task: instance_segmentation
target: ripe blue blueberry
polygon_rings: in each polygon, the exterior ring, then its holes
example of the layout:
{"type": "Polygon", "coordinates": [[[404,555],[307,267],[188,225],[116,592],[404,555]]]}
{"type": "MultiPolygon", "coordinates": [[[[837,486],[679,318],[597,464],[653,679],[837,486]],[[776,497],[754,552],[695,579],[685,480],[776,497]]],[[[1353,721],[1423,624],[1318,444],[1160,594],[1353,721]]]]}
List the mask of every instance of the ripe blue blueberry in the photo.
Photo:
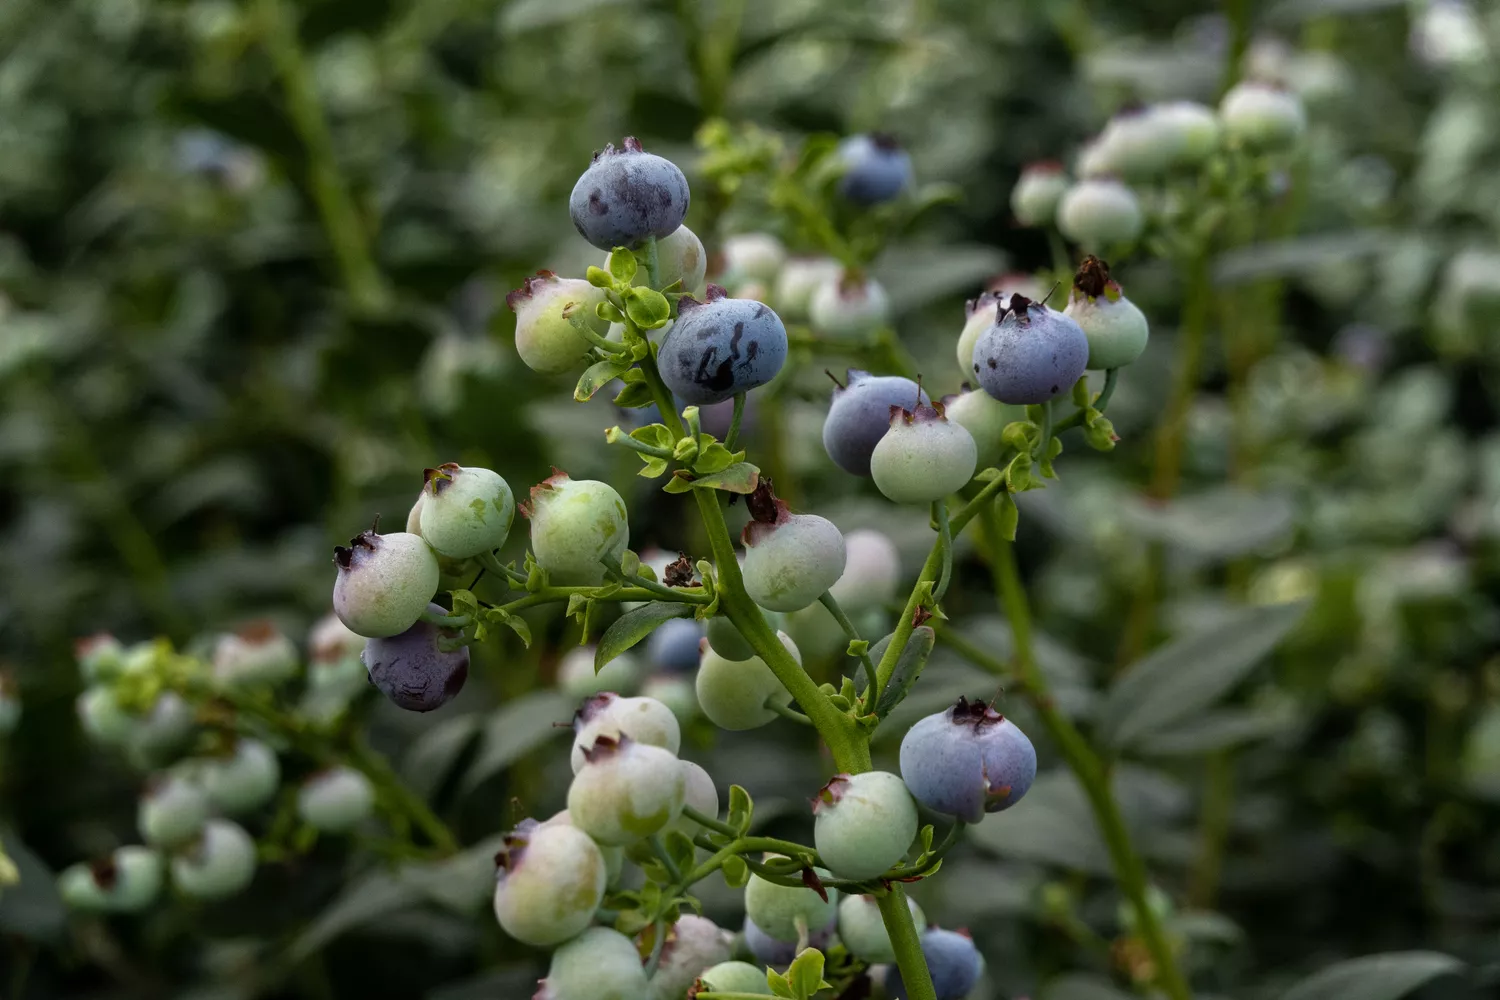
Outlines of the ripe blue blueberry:
{"type": "Polygon", "coordinates": [[[142,846],[127,846],[116,849],[106,859],[90,864],[74,864],[60,873],[57,885],[63,901],[75,909],[99,912],[139,912],[152,904],[160,894],[163,878],[163,860],[157,851],[142,846]]]}
{"type": "MultiPolygon", "coordinates": [[[[812,934],[835,926],[837,917],[837,894],[829,893],[826,901],[812,888],[785,886],[771,882],[752,874],[745,888],[745,906],[747,918],[772,939],[783,942],[797,942],[801,933],[812,934]]],[[[819,877],[829,877],[828,871],[818,870],[819,877]]]]}
{"type": "Polygon", "coordinates": [[[223,899],[238,894],[251,883],[256,870],[256,847],[253,839],[241,826],[229,820],[215,818],[208,820],[196,842],[174,856],[170,865],[173,884],[184,894],[195,899],[223,899]]]}
{"type": "Polygon", "coordinates": [[[846,563],[843,575],[830,588],[830,592],[845,613],[853,615],[883,607],[894,599],[901,577],[901,565],[899,550],[887,535],[873,529],[859,529],[845,534],[846,563]]]}
{"type": "Polygon", "coordinates": [[[911,407],[919,403],[930,404],[928,396],[913,380],[898,376],[874,376],[867,372],[853,368],[847,370],[847,384],[836,384],[823,430],[823,443],[829,456],[841,469],[854,475],[869,476],[871,455],[876,445],[889,429],[891,406],[911,407]]]}
{"type": "Polygon", "coordinates": [[[1111,177],[1094,177],[1080,180],[1069,188],[1059,204],[1057,224],[1062,233],[1070,239],[1092,248],[1132,242],[1139,237],[1144,226],[1144,218],[1139,201],[1129,187],[1111,177]]]}
{"type": "Polygon", "coordinates": [[[926,504],[944,498],[967,484],[973,476],[977,465],[977,445],[964,427],[947,419],[940,404],[917,406],[915,412],[892,406],[888,432],[877,444],[871,455],[871,473],[877,488],[889,499],[898,503],[926,504]]]}
{"type": "Polygon", "coordinates": [[[1049,226],[1055,220],[1058,204],[1068,185],[1068,177],[1061,163],[1046,161],[1027,165],[1023,170],[1011,194],[1010,204],[1017,221],[1026,226],[1049,226]]]}
{"type": "Polygon", "coordinates": [[[1146,317],[1124,294],[1119,284],[1110,278],[1108,265],[1097,257],[1087,256],[1079,267],[1065,312],[1083,329],[1089,344],[1088,368],[1094,370],[1111,370],[1130,364],[1140,356],[1148,343],[1149,331],[1146,317]]]}
{"type": "Polygon", "coordinates": [[[955,706],[922,719],[907,732],[900,747],[901,775],[912,795],[927,808],[972,824],[981,821],[986,813],[1004,810],[1019,801],[1035,780],[1037,765],[1035,749],[1028,738],[1016,726],[984,703],[960,698],[955,706]]]}
{"type": "Polygon", "coordinates": [[[838,192],[843,198],[857,205],[871,206],[895,199],[913,184],[913,170],[910,156],[893,136],[882,133],[851,136],[843,140],[836,149],[835,155],[842,163],[844,170],[838,182],[838,192]]]}
{"type": "Polygon", "coordinates": [[[403,532],[381,535],[366,530],[351,540],[348,547],[336,547],[334,559],[338,572],[333,592],[333,608],[344,624],[358,634],[372,638],[398,635],[416,622],[438,589],[439,567],[433,551],[420,536],[403,532]]]}
{"type": "MultiPolygon", "coordinates": [[[[732,731],[750,730],[767,724],[777,718],[776,712],[766,706],[767,702],[784,706],[791,702],[791,696],[763,660],[754,656],[742,661],[730,660],[716,654],[705,639],[701,645],[702,655],[695,683],[695,688],[699,704],[708,719],[721,728],[732,731]]],[[[785,633],[777,632],[778,638],[800,665],[800,654],[790,638],[785,633]]]]}
{"type": "Polygon", "coordinates": [[[674,163],[660,156],[646,153],[637,139],[627,136],[618,150],[612,144],[594,155],[592,163],[577,180],[570,197],[570,212],[575,228],[590,244],[607,251],[616,247],[637,248],[652,236],[664,240],[680,228],[689,209],[690,193],[686,177],[674,163]]]}
{"type": "Polygon", "coordinates": [[[891,319],[889,298],[882,285],[874,279],[854,271],[843,271],[818,285],[808,302],[808,320],[818,333],[831,337],[863,337],[887,325],[891,319]]]}
{"type": "MultiPolygon", "coordinates": [[[[800,952],[799,937],[784,941],[772,937],[747,917],[743,927],[744,944],[754,958],[766,966],[784,968],[792,962],[800,952]]],[[[837,917],[825,926],[810,932],[805,947],[822,950],[828,947],[837,928],[837,917]]],[[[761,977],[763,983],[766,978],[762,970],[761,977]]]]}
{"type": "Polygon", "coordinates": [[[332,833],[347,832],[365,820],[373,812],[374,790],[368,778],[362,773],[347,767],[338,766],[316,773],[307,779],[298,790],[297,807],[300,818],[310,826],[320,831],[332,833]]]}
{"type": "Polygon", "coordinates": [[[221,684],[241,687],[280,683],[296,675],[300,657],[295,644],[269,620],[262,619],[248,623],[234,633],[221,636],[214,646],[212,667],[215,680],[221,684]]]}
{"type": "MultiPolygon", "coordinates": [[[[962,933],[935,928],[925,931],[921,936],[922,952],[932,978],[935,996],[939,1000],[963,1000],[974,990],[982,970],[982,958],[972,940],[962,933]]],[[[908,995],[897,968],[893,965],[887,973],[886,990],[891,1000],[907,1000],[908,995]]]]}
{"type": "Polygon", "coordinates": [[[629,543],[629,531],[626,506],[619,493],[606,483],[592,480],[574,480],[556,468],[553,475],[531,489],[531,502],[521,509],[529,521],[533,557],[554,585],[598,586],[604,578],[604,559],[617,566],[629,543]]]}
{"type": "Polygon", "coordinates": [[[974,352],[973,373],[984,390],[1000,402],[1014,404],[1040,404],[1069,391],[1086,370],[1089,346],[1087,337],[1075,321],[1059,312],[1016,293],[996,321],[978,340],[974,352]]]}
{"type": "Polygon", "coordinates": [[[456,559],[465,559],[495,550],[505,543],[515,514],[514,496],[506,481],[492,470],[447,463],[436,469],[426,470],[423,500],[419,517],[421,535],[437,554],[456,559]]]}
{"type": "Polygon", "coordinates": [[[690,617],[665,620],[652,634],[647,642],[647,660],[656,670],[669,673],[688,673],[696,669],[699,657],[699,641],[704,635],[703,625],[690,617]]]}
{"type": "Polygon", "coordinates": [[[574,738],[571,759],[572,771],[577,774],[586,763],[586,753],[601,736],[616,739],[627,737],[636,742],[662,748],[675,755],[679,751],[681,740],[680,725],[675,715],[661,702],[649,697],[622,697],[613,693],[605,692],[587,698],[575,714],[573,722],[574,738]]]}
{"type": "Polygon", "coordinates": [[[917,808],[900,776],[882,770],[856,774],[839,774],[832,778],[813,801],[815,846],[821,859],[837,877],[857,880],[877,877],[898,863],[910,848],[918,828],[917,808]]]}
{"type": "Polygon", "coordinates": [[[249,737],[241,737],[234,744],[227,756],[203,758],[195,762],[197,777],[214,808],[227,815],[234,816],[254,811],[270,801],[280,786],[281,771],[277,754],[265,742],[249,737]]]}
{"type": "Polygon", "coordinates": [[[582,279],[559,277],[551,271],[541,270],[535,276],[526,278],[521,287],[509,293],[506,298],[507,305],[516,315],[516,350],[524,364],[540,374],[556,374],[567,371],[580,364],[591,348],[591,343],[574,327],[573,320],[578,319],[602,336],[610,325],[597,314],[596,308],[606,297],[605,291],[582,279]]]}
{"type": "Polygon", "coordinates": [[[546,978],[541,981],[532,1000],[651,1000],[651,993],[639,951],[631,939],[610,928],[592,927],[560,947],[553,953],[546,978]]]}
{"type": "MultiPolygon", "coordinates": [[[[446,651],[441,645],[444,640],[456,640],[462,635],[460,630],[440,627],[420,619],[400,635],[369,640],[361,655],[371,683],[395,705],[408,711],[427,712],[442,707],[462,690],[468,675],[470,655],[467,645],[446,651]]],[[[427,611],[437,614],[447,613],[440,605],[430,604],[427,611]]]]}
{"type": "Polygon", "coordinates": [[[588,835],[569,823],[540,824],[528,819],[505,837],[503,849],[496,855],[497,869],[493,905],[500,927],[513,939],[538,947],[551,947],[575,937],[588,928],[605,893],[607,880],[606,863],[600,848],[588,835]]]}
{"type": "MultiPolygon", "coordinates": [[[[896,955],[875,897],[868,895],[847,895],[841,899],[838,912],[838,937],[853,956],[869,964],[895,963],[896,955]]],[[[920,933],[926,922],[925,914],[914,901],[907,897],[907,902],[914,924],[920,933]]]]}
{"type": "Polygon", "coordinates": [[[585,763],[575,775],[567,794],[568,811],[574,824],[600,844],[628,845],[659,832],[680,814],[685,800],[685,775],[674,752],[624,737],[617,739],[602,735],[584,752],[585,763]]]}
{"type": "Polygon", "coordinates": [[[596,673],[594,664],[595,646],[572,647],[562,658],[557,668],[557,683],[562,692],[571,699],[578,700],[606,692],[633,694],[640,685],[642,666],[630,651],[614,658],[596,673]]]}
{"type": "Polygon", "coordinates": [[[966,382],[960,393],[943,397],[944,412],[949,421],[965,428],[974,440],[977,452],[977,468],[988,468],[996,465],[1004,456],[1006,448],[1003,438],[1004,430],[1010,423],[1027,419],[1024,407],[1001,403],[986,392],[971,390],[966,382]]]}
{"type": "MultiPolygon", "coordinates": [[[[733,935],[702,916],[685,914],[669,927],[656,971],[650,981],[650,1000],[681,1000],[700,975],[711,967],[728,960],[732,952],[733,935]]],[[[649,947],[643,940],[642,947],[649,947]]]]}
{"type": "Polygon", "coordinates": [[[716,403],[770,382],[781,369],[787,356],[788,342],[785,328],[777,314],[763,303],[751,299],[729,298],[720,286],[710,285],[703,301],[688,297],[679,300],[679,317],[661,341],[658,363],[663,381],[675,395],[690,404],[701,405],[716,403]]]}
{"type": "Polygon", "coordinates": [[[208,817],[210,802],[204,790],[194,781],[182,774],[161,775],[149,784],[138,805],[137,814],[137,827],[144,841],[150,846],[167,849],[178,846],[198,836],[208,817]]]}
{"type": "Polygon", "coordinates": [[[815,515],[791,514],[785,503],[775,496],[767,480],[745,499],[752,517],[743,530],[741,538],[746,550],[742,571],[746,592],[757,605],[769,611],[794,612],[815,603],[844,573],[846,562],[846,550],[842,534],[832,522],[815,515]]]}

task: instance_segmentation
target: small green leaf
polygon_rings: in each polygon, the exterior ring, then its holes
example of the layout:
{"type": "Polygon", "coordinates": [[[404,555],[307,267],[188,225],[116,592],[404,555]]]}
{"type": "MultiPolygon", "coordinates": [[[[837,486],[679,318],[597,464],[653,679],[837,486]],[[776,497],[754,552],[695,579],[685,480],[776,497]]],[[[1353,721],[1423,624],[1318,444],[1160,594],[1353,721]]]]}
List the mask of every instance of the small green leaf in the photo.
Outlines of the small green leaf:
{"type": "Polygon", "coordinates": [[[999,530],[1002,538],[1008,541],[1015,541],[1019,518],[1019,510],[1014,498],[1007,492],[996,501],[1000,504],[999,517],[999,530]]]}
{"type": "Polygon", "coordinates": [[[527,577],[525,587],[528,592],[535,593],[543,589],[547,583],[546,573],[535,560],[533,554],[528,551],[525,557],[524,565],[524,571],[527,577]]]}
{"type": "Polygon", "coordinates": [[[1071,391],[1071,398],[1074,404],[1080,408],[1087,408],[1091,400],[1088,384],[1088,379],[1085,375],[1075,383],[1071,391]]]}
{"type": "Polygon", "coordinates": [[[1377,954],[1336,963],[1323,969],[1293,986],[1282,995],[1282,1000],[1399,1000],[1436,978],[1461,972],[1465,966],[1461,960],[1444,954],[1427,951],[1406,951],[1377,954]]]}
{"type": "Polygon", "coordinates": [[[935,645],[935,632],[931,627],[924,625],[914,628],[901,652],[886,688],[881,694],[876,709],[876,714],[882,718],[888,715],[905,697],[920,676],[935,645]]]}
{"type": "Polygon", "coordinates": [[[924,826],[920,832],[919,836],[923,846],[923,854],[931,853],[934,836],[934,827],[930,824],[924,826]]]}
{"type": "Polygon", "coordinates": [[[520,615],[507,615],[503,620],[503,624],[510,628],[521,640],[528,650],[532,642],[532,635],[528,623],[520,615]]]}
{"type": "Polygon", "coordinates": [[[1040,427],[1035,423],[1028,421],[1016,421],[1007,425],[1002,432],[1002,443],[1006,446],[1020,452],[1029,453],[1040,434],[1040,427]]]}
{"type": "Polygon", "coordinates": [[[669,466],[667,460],[651,456],[641,455],[644,464],[642,469],[638,472],[638,476],[649,478],[658,478],[668,470],[669,466]]]}
{"type": "Polygon", "coordinates": [[[859,640],[850,640],[845,651],[849,657],[858,658],[868,653],[870,642],[861,639],[859,640]]]}
{"type": "Polygon", "coordinates": [[[729,792],[729,810],[726,822],[742,835],[748,830],[753,814],[753,802],[748,792],[742,787],[738,785],[732,785],[729,792]]]}
{"type": "Polygon", "coordinates": [[[631,432],[630,436],[643,443],[659,448],[668,449],[672,447],[674,440],[670,430],[664,424],[656,423],[638,429],[631,432]]]}
{"type": "Polygon", "coordinates": [[[610,358],[591,365],[580,378],[575,388],[574,397],[576,401],[582,402],[591,399],[599,390],[629,369],[634,362],[620,359],[610,358]]]}
{"type": "Polygon", "coordinates": [[[667,493],[685,493],[690,491],[694,484],[691,474],[685,470],[679,469],[674,472],[662,489],[667,493]]]}
{"type": "Polygon", "coordinates": [[[612,623],[600,639],[595,651],[595,671],[599,671],[608,663],[650,635],[656,628],[669,619],[689,616],[693,612],[690,605],[659,601],[653,601],[625,613],[612,623]]]}
{"type": "Polygon", "coordinates": [[[732,453],[722,444],[714,440],[711,436],[705,434],[700,437],[699,456],[693,464],[693,470],[701,475],[718,473],[743,460],[746,455],[744,451],[732,453]]]}
{"type": "Polygon", "coordinates": [[[634,253],[622,247],[613,249],[608,259],[608,271],[618,285],[629,286],[637,273],[637,264],[634,253]]]}
{"type": "Polygon", "coordinates": [[[768,967],[767,972],[767,983],[774,996],[791,1000],[795,1000],[796,996],[787,978],[768,967]]]}
{"type": "Polygon", "coordinates": [[[748,866],[742,857],[735,855],[726,859],[721,870],[726,884],[733,889],[743,888],[748,882],[750,874],[748,866]]]}
{"type": "Polygon", "coordinates": [[[610,289],[614,287],[614,280],[609,272],[596,266],[589,266],[585,274],[586,280],[595,287],[610,289]]]}
{"type": "Polygon", "coordinates": [[[649,388],[645,383],[637,381],[628,384],[617,394],[613,401],[615,405],[624,408],[642,408],[652,405],[654,398],[649,388]]]}
{"type": "Polygon", "coordinates": [[[663,838],[663,846],[666,852],[673,860],[679,871],[686,872],[693,868],[696,861],[696,850],[690,838],[680,831],[672,830],[666,833],[663,838]]]}
{"type": "Polygon", "coordinates": [[[788,969],[787,976],[790,984],[798,1000],[809,1000],[821,989],[827,986],[823,979],[825,956],[818,949],[809,947],[803,950],[794,960],[788,969]]]}
{"type": "Polygon", "coordinates": [[[677,441],[673,448],[673,456],[675,460],[686,465],[691,465],[698,456],[698,444],[695,438],[686,436],[677,441]]]}
{"type": "Polygon", "coordinates": [[[627,315],[640,329],[656,329],[665,325],[671,319],[671,305],[664,295],[657,291],[644,287],[633,287],[625,295],[625,306],[627,315]]]}
{"type": "Polygon", "coordinates": [[[596,315],[601,319],[609,323],[620,323],[624,321],[625,317],[623,313],[613,304],[609,302],[599,302],[595,308],[596,315]]]}
{"type": "Polygon", "coordinates": [[[633,550],[627,549],[621,558],[620,569],[622,574],[627,577],[634,577],[641,571],[641,563],[639,555],[633,550]]]}
{"type": "Polygon", "coordinates": [[[467,615],[471,617],[478,617],[480,608],[478,601],[474,594],[467,590],[455,590],[450,592],[452,603],[452,614],[457,615],[467,615]]]}
{"type": "Polygon", "coordinates": [[[574,617],[587,612],[588,605],[591,603],[591,598],[581,593],[574,593],[569,595],[566,611],[566,615],[570,617],[574,617]]]}
{"type": "Polygon", "coordinates": [[[695,488],[717,489],[740,494],[750,494],[759,486],[760,476],[759,468],[747,462],[737,462],[719,472],[699,477],[690,484],[695,488]]]}

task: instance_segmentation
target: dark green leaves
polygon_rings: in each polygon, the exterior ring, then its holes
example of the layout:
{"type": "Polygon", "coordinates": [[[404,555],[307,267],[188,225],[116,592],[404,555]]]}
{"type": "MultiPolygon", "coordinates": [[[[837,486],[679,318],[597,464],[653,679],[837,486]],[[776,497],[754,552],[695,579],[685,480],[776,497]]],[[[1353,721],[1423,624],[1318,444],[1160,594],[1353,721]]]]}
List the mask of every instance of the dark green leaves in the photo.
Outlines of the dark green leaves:
{"type": "Polygon", "coordinates": [[[612,660],[644,639],[661,624],[669,619],[690,616],[693,611],[692,606],[661,601],[653,601],[641,607],[628,611],[611,624],[600,639],[596,649],[594,665],[596,673],[612,660]]]}
{"type": "Polygon", "coordinates": [[[1341,962],[1325,968],[1298,983],[1282,995],[1282,1000],[1398,1000],[1434,979],[1462,971],[1464,964],[1459,959],[1440,953],[1425,951],[1408,951],[1377,954],[1341,962]]]}

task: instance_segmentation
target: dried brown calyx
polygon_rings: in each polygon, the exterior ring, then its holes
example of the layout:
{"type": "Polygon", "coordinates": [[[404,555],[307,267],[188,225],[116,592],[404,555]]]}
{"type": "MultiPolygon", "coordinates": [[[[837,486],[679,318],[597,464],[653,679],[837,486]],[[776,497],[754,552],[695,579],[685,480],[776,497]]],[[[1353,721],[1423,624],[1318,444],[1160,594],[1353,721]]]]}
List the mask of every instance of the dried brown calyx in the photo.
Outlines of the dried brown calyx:
{"type": "Polygon", "coordinates": [[[962,725],[977,729],[985,726],[996,725],[1004,721],[1004,716],[998,712],[987,702],[980,700],[970,701],[961,695],[951,711],[952,722],[956,725],[962,725]]]}
{"type": "Polygon", "coordinates": [[[728,297],[727,289],[719,285],[710,283],[706,287],[704,295],[701,300],[689,295],[683,295],[678,302],[678,311],[679,317],[685,313],[728,297]]]}
{"type": "Polygon", "coordinates": [[[424,470],[424,490],[434,495],[438,495],[450,485],[461,467],[458,463],[442,463],[438,468],[429,468],[424,470]]]}
{"type": "Polygon", "coordinates": [[[379,535],[372,529],[363,532],[351,539],[347,546],[336,546],[334,552],[334,562],[342,571],[351,569],[355,561],[365,554],[375,551],[379,545],[379,535]]]}
{"type": "Polygon", "coordinates": [[[1087,255],[1078,267],[1074,280],[1074,288],[1092,298],[1103,295],[1112,282],[1108,264],[1097,256],[1087,255]]]}
{"type": "Polygon", "coordinates": [[[679,557],[664,568],[663,581],[667,587],[689,587],[694,585],[694,565],[685,553],[679,553],[679,557]]]}
{"type": "Polygon", "coordinates": [[[506,304],[513,312],[518,311],[520,305],[528,301],[537,294],[538,290],[550,283],[558,280],[557,275],[549,270],[539,270],[536,275],[525,278],[521,287],[510,292],[506,296],[506,304]]]}
{"type": "Polygon", "coordinates": [[[851,776],[845,772],[833,776],[828,782],[811,801],[814,813],[833,805],[840,801],[846,792],[851,781],[851,776]]]}

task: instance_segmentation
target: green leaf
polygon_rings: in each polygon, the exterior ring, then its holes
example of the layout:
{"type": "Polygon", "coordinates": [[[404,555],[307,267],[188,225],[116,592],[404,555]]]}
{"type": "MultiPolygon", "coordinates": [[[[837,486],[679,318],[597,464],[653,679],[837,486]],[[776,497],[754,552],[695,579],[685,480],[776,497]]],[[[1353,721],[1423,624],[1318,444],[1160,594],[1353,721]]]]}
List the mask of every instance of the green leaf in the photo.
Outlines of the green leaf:
{"type": "Polygon", "coordinates": [[[672,858],[679,871],[686,873],[693,867],[696,861],[696,849],[690,838],[680,831],[670,830],[663,837],[663,846],[668,856],[672,858]]]}
{"type": "Polygon", "coordinates": [[[530,629],[524,618],[506,611],[502,608],[486,609],[482,615],[484,621],[491,624],[502,624],[511,629],[520,637],[524,645],[529,649],[532,639],[530,629]]]}
{"type": "Polygon", "coordinates": [[[1015,541],[1019,519],[1019,509],[1013,497],[1009,493],[1005,493],[996,501],[1000,504],[999,529],[1002,538],[1008,541],[1015,541]]]}
{"type": "Polygon", "coordinates": [[[471,791],[527,754],[564,732],[553,724],[570,720],[575,706],[573,700],[557,691],[544,690],[530,693],[510,701],[488,716],[481,731],[479,748],[463,779],[462,791],[471,791]]]}
{"type": "Polygon", "coordinates": [[[846,655],[856,659],[867,654],[869,650],[869,641],[861,639],[859,640],[850,640],[846,648],[846,655]]]}
{"type": "Polygon", "coordinates": [[[693,608],[689,605],[660,601],[653,601],[640,607],[628,611],[611,624],[600,639],[596,648],[594,665],[597,672],[614,659],[647,637],[664,622],[671,619],[691,616],[693,608]]]}
{"type": "Polygon", "coordinates": [[[422,892],[418,885],[401,877],[399,872],[392,872],[382,869],[354,879],[335,900],[320,913],[292,943],[288,951],[293,959],[299,961],[319,951],[328,943],[349,930],[395,914],[422,901],[422,892]]]}
{"type": "Polygon", "coordinates": [[[793,961],[787,971],[789,984],[798,1000],[809,1000],[821,989],[827,987],[823,977],[825,958],[822,952],[812,947],[803,950],[793,961]]]}
{"type": "Polygon", "coordinates": [[[1427,951],[1406,951],[1377,954],[1340,962],[1325,968],[1296,984],[1282,995],[1282,1000],[1398,1000],[1438,977],[1460,973],[1465,967],[1463,961],[1448,955],[1427,951]]]}
{"type": "Polygon", "coordinates": [[[637,381],[629,383],[617,394],[613,401],[615,405],[624,408],[643,408],[654,404],[654,398],[649,388],[645,383],[637,381]]]}
{"type": "Polygon", "coordinates": [[[692,436],[684,436],[676,441],[673,447],[673,456],[675,460],[686,465],[691,465],[697,458],[699,451],[698,441],[692,436]]]}
{"type": "Polygon", "coordinates": [[[744,859],[737,854],[726,859],[721,870],[726,884],[733,889],[743,888],[748,882],[750,874],[748,866],[744,859]]]}
{"type": "Polygon", "coordinates": [[[713,439],[710,435],[702,434],[699,440],[698,458],[693,464],[693,470],[701,475],[718,473],[743,460],[746,452],[730,452],[727,447],[713,439]]]}
{"type": "Polygon", "coordinates": [[[1119,749],[1144,742],[1153,734],[1210,707],[1233,688],[1288,634],[1305,613],[1306,603],[1298,603],[1245,608],[1214,627],[1185,636],[1157,650],[1128,668],[1113,684],[1104,698],[1098,722],[1102,740],[1119,749]]]}
{"type": "Polygon", "coordinates": [[[726,824],[738,831],[742,835],[748,830],[753,814],[753,802],[748,792],[742,787],[738,785],[732,785],[729,792],[729,808],[726,824]]]}
{"type": "Polygon", "coordinates": [[[618,285],[623,285],[627,286],[631,284],[637,272],[637,264],[634,253],[623,247],[613,249],[608,258],[608,271],[618,285]]]}
{"type": "Polygon", "coordinates": [[[1295,721],[1295,711],[1231,708],[1201,713],[1175,727],[1153,732],[1137,745],[1138,753],[1150,756],[1196,756],[1230,748],[1285,732],[1295,721]]]}
{"type": "Polygon", "coordinates": [[[656,423],[635,430],[630,433],[630,437],[657,448],[668,449],[673,448],[674,440],[672,433],[664,424],[656,423]]]}
{"type": "Polygon", "coordinates": [[[19,879],[18,883],[0,888],[0,929],[8,934],[34,941],[51,943],[57,941],[67,923],[67,912],[56,887],[56,877],[39,857],[29,849],[9,827],[0,827],[0,847],[15,865],[19,879]]]}
{"type": "Polygon", "coordinates": [[[924,625],[913,629],[896,663],[886,688],[882,693],[877,704],[876,714],[882,718],[888,715],[905,697],[920,676],[935,645],[935,632],[931,627],[924,625]]]}
{"type": "Polygon", "coordinates": [[[579,617],[580,623],[583,619],[579,616],[586,614],[592,599],[587,595],[580,593],[573,593],[569,595],[565,614],[569,617],[579,617]]]}
{"type": "Polygon", "coordinates": [[[685,470],[679,469],[674,472],[662,489],[666,492],[676,494],[689,492],[693,488],[694,482],[690,473],[685,470]]]}
{"type": "Polygon", "coordinates": [[[632,366],[633,361],[611,358],[597,362],[589,367],[580,378],[575,389],[574,396],[575,400],[581,402],[589,400],[603,387],[620,376],[632,366]]]}
{"type": "Polygon", "coordinates": [[[755,465],[745,462],[737,462],[719,472],[699,477],[691,482],[693,488],[716,489],[739,494],[749,494],[759,486],[760,470],[755,465]]]}
{"type": "Polygon", "coordinates": [[[794,1000],[796,996],[787,977],[771,969],[767,968],[767,983],[774,996],[794,1000]]]}
{"type": "Polygon", "coordinates": [[[1290,497],[1281,493],[1255,492],[1236,487],[1227,486],[1180,498],[1164,504],[1137,501],[1121,507],[1127,523],[1144,536],[1210,558],[1229,558],[1250,553],[1280,542],[1293,530],[1296,512],[1290,497]]]}
{"type": "Polygon", "coordinates": [[[666,324],[671,318],[671,305],[663,294],[647,287],[633,287],[625,295],[626,312],[632,322],[642,329],[656,329],[666,324]]]}
{"type": "Polygon", "coordinates": [[[666,473],[669,467],[668,462],[664,459],[651,456],[642,455],[643,468],[636,474],[641,477],[655,479],[666,473]]]}
{"type": "Polygon", "coordinates": [[[589,266],[586,271],[585,277],[590,284],[596,287],[610,289],[614,287],[614,280],[609,272],[596,266],[589,266]]]}

